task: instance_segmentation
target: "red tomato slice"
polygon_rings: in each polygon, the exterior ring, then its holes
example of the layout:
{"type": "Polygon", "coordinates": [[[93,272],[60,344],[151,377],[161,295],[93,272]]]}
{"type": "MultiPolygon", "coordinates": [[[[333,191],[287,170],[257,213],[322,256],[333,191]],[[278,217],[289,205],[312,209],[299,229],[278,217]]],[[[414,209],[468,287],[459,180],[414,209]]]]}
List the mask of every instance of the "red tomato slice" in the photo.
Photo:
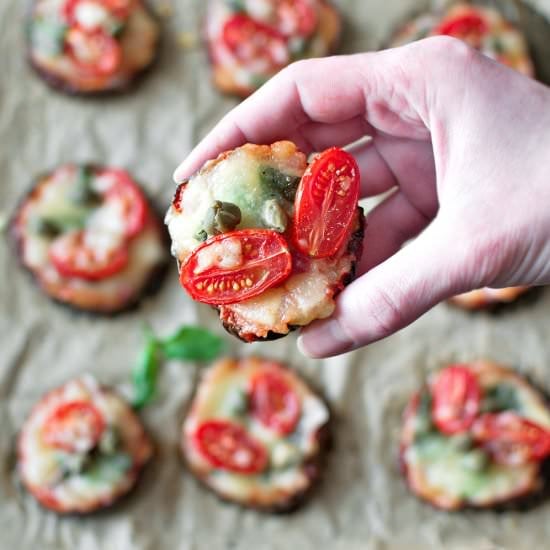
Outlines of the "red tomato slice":
{"type": "Polygon", "coordinates": [[[122,53],[120,45],[116,39],[101,30],[87,32],[75,27],[70,28],[66,36],[66,49],[69,56],[73,62],[82,73],[92,76],[109,76],[115,73],[120,67],[122,60],[122,53]]]}
{"type": "MultiPolygon", "coordinates": [[[[63,10],[63,13],[70,26],[76,27],[80,26],[77,16],[77,9],[80,4],[97,4],[105,9],[118,19],[125,21],[129,16],[134,4],[134,0],[66,0],[63,10]]],[[[90,28],[86,30],[98,30],[99,26],[93,29],[90,28]]]]}
{"type": "Polygon", "coordinates": [[[90,281],[98,281],[113,276],[125,268],[128,262],[128,253],[125,242],[109,251],[102,250],[101,254],[85,245],[85,231],[76,231],[61,235],[52,242],[49,251],[50,259],[56,269],[63,277],[84,279],[90,281]]]}
{"type": "Polygon", "coordinates": [[[55,447],[71,452],[86,452],[92,449],[98,442],[105,428],[105,422],[101,414],[93,404],[83,401],[72,401],[60,405],[45,421],[42,432],[43,439],[46,444],[55,447]]]}
{"type": "Polygon", "coordinates": [[[507,411],[499,413],[486,413],[476,419],[472,427],[472,434],[475,440],[487,449],[497,463],[509,465],[520,465],[532,462],[538,462],[550,456],[550,432],[533,422],[521,417],[514,412],[507,411]]]}
{"type": "Polygon", "coordinates": [[[256,64],[261,63],[266,65],[259,70],[278,70],[288,63],[290,59],[285,37],[274,28],[256,20],[240,12],[226,21],[222,32],[223,42],[241,62],[247,64],[252,63],[256,64]]]}
{"type": "Polygon", "coordinates": [[[118,201],[121,206],[121,212],[125,222],[126,229],[125,234],[127,238],[132,238],[141,232],[146,223],[148,209],[145,197],[140,189],[126,171],[118,169],[107,169],[97,174],[100,176],[112,176],[117,181],[105,192],[105,201],[118,201]]]}
{"type": "Polygon", "coordinates": [[[433,398],[432,405],[432,416],[435,426],[444,434],[455,434],[468,430],[471,426],[479,411],[481,398],[481,390],[476,377],[465,365],[451,365],[437,374],[431,388],[433,398]]]}
{"type": "Polygon", "coordinates": [[[351,226],[357,207],[359,197],[360,177],[358,165],[352,155],[338,148],[334,147],[323,152],[309,165],[300,182],[295,201],[295,212],[293,228],[293,239],[297,248],[304,253],[315,258],[329,257],[336,253],[350,234],[351,226]]]}
{"type": "Polygon", "coordinates": [[[470,10],[459,15],[450,17],[443,19],[435,30],[433,34],[440,35],[449,35],[463,40],[475,47],[480,47],[482,37],[489,31],[488,24],[481,14],[474,10],[470,10]]]}
{"type": "Polygon", "coordinates": [[[308,37],[316,31],[318,20],[318,14],[314,3],[310,0],[276,0],[277,28],[284,36],[290,37],[297,36],[308,37]]]}
{"type": "Polygon", "coordinates": [[[220,305],[236,303],[256,296],[286,279],[290,274],[292,266],[292,258],[287,244],[281,235],[272,230],[246,229],[218,235],[210,238],[194,250],[181,269],[180,282],[187,292],[197,301],[214,305],[220,305]]]}
{"type": "Polygon", "coordinates": [[[195,443],[201,454],[215,467],[234,472],[246,474],[260,473],[266,467],[268,459],[267,451],[262,444],[247,433],[243,427],[238,424],[224,420],[209,420],[199,426],[195,434],[195,443]]]}
{"type": "Polygon", "coordinates": [[[300,416],[300,402],[294,390],[281,374],[274,371],[268,370],[257,375],[252,379],[250,399],[252,413],[261,423],[282,435],[290,434],[295,428],[300,416]]]}

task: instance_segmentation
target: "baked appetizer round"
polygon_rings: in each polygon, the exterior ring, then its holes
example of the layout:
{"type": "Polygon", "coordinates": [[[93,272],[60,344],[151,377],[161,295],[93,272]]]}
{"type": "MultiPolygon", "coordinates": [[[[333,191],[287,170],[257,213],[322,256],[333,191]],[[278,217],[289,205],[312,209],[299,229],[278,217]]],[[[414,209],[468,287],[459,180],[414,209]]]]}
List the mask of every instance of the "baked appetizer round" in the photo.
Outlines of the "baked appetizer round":
{"type": "Polygon", "coordinates": [[[214,83],[222,92],[246,97],[281,69],[297,59],[326,56],[335,49],[341,30],[341,19],[334,7],[325,0],[210,0],[206,25],[206,37],[212,65],[214,83]]]}
{"type": "Polygon", "coordinates": [[[357,204],[359,192],[359,170],[352,156],[340,149],[332,148],[320,154],[308,165],[305,157],[292,142],[282,141],[269,146],[248,144],[220,155],[217,159],[207,162],[200,171],[179,186],[166,218],[172,241],[172,251],[178,262],[181,284],[193,299],[217,307],[225,328],[245,341],[281,337],[297,326],[304,326],[316,319],[328,317],[334,311],[336,294],[353,278],[355,265],[362,251],[363,215],[357,204]]]}
{"type": "Polygon", "coordinates": [[[153,446],[140,421],[128,404],[113,390],[100,385],[93,377],[86,375],[69,382],[46,394],[31,411],[20,432],[18,442],[18,471],[24,485],[43,506],[59,513],[85,514],[110,506],[134,487],[141,471],[153,454],[153,446]]]}
{"type": "Polygon", "coordinates": [[[28,29],[28,56],[31,64],[36,70],[52,87],[71,94],[93,94],[125,90],[155,59],[159,38],[159,25],[142,0],[34,0],[29,16],[28,29]]]}
{"type": "Polygon", "coordinates": [[[322,459],[328,443],[328,426],[330,414],[327,406],[296,373],[273,361],[255,358],[237,360],[225,358],[219,361],[204,373],[184,422],[182,434],[182,450],[186,463],[194,475],[220,497],[247,507],[276,512],[289,511],[301,503],[321,474],[322,459]]]}
{"type": "Polygon", "coordinates": [[[392,39],[391,46],[395,47],[430,36],[447,35],[461,39],[487,56],[500,62],[528,76],[534,76],[534,67],[529,53],[529,49],[525,38],[521,31],[503,17],[501,13],[493,8],[460,2],[451,5],[444,11],[437,13],[426,13],[418,16],[401,27],[392,39]]]}
{"type": "Polygon", "coordinates": [[[477,361],[467,364],[451,365],[434,374],[411,400],[404,414],[400,443],[400,458],[403,472],[410,489],[415,495],[439,508],[451,510],[467,507],[481,508],[504,507],[519,504],[541,493],[547,484],[548,462],[550,455],[550,411],[542,394],[524,379],[509,369],[488,361],[477,361]]]}
{"type": "Polygon", "coordinates": [[[513,302],[528,291],[530,287],[520,286],[522,287],[512,287],[497,289],[493,289],[487,287],[468,292],[455,296],[448,301],[452,304],[465,310],[474,310],[490,308],[504,304],[508,304],[513,302]]]}
{"type": "Polygon", "coordinates": [[[140,188],[126,171],[98,166],[69,164],[61,166],[38,179],[35,185],[20,204],[12,220],[12,231],[21,262],[31,273],[44,292],[57,301],[90,312],[110,314],[122,311],[134,305],[145,292],[157,286],[165,266],[167,253],[163,228],[140,188]]]}

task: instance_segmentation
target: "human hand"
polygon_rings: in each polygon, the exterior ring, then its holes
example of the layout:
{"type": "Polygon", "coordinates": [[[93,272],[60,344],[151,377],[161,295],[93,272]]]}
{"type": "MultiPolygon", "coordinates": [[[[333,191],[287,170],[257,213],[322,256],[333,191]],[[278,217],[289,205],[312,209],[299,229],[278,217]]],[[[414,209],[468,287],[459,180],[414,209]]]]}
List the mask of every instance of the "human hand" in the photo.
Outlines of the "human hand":
{"type": "Polygon", "coordinates": [[[354,153],[361,169],[363,197],[395,190],[368,215],[363,257],[358,270],[359,277],[339,295],[335,312],[329,319],[315,322],[302,331],[299,344],[304,353],[316,357],[335,355],[378,340],[406,326],[437,303],[453,295],[484,286],[536,285],[550,282],[550,178],[547,165],[550,153],[550,89],[494,62],[453,38],[436,37],[387,51],[304,61],[289,66],[226,116],[195,149],[175,172],[176,182],[187,178],[207,160],[246,142],[270,143],[280,139],[292,139],[305,153],[348,144],[368,133],[372,142],[354,153]],[[402,244],[418,235],[407,247],[402,244]]]}

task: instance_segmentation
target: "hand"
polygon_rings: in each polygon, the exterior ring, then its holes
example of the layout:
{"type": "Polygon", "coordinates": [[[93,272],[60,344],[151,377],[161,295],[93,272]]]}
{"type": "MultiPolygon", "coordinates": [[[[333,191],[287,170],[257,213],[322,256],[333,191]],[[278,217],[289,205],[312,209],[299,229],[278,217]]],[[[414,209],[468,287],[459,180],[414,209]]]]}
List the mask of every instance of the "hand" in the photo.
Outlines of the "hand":
{"type": "Polygon", "coordinates": [[[186,178],[207,160],[246,142],[267,143],[289,138],[307,153],[347,144],[368,133],[373,139],[369,145],[354,153],[361,169],[363,197],[394,191],[368,215],[359,277],[339,295],[333,317],[313,323],[302,332],[299,344],[304,353],[318,358],[348,351],[384,337],[411,323],[435,304],[455,294],[480,287],[542,284],[550,282],[550,89],[488,59],[457,40],[439,36],[393,50],[299,62],[289,66],[231,112],[208,135],[175,172],[177,182],[186,178]],[[403,248],[403,243],[419,235],[403,248]]]}

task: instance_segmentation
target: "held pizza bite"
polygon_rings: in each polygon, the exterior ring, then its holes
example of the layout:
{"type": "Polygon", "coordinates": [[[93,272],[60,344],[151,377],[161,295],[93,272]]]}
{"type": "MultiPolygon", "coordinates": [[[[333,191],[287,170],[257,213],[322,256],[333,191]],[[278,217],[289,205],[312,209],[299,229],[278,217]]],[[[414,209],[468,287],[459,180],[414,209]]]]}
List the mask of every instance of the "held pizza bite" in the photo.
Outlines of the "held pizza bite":
{"type": "Polygon", "coordinates": [[[206,35],[212,66],[214,83],[221,91],[242,96],[247,96],[286,65],[298,59],[325,56],[334,50],[340,34],[341,22],[339,14],[327,0],[210,0],[206,24],[206,35]]]}
{"type": "Polygon", "coordinates": [[[246,506],[266,511],[289,511],[300,503],[320,476],[322,457],[328,443],[328,424],[330,416],[328,407],[297,374],[278,363],[266,359],[249,358],[240,360],[221,359],[204,373],[184,422],[182,433],[182,451],[188,467],[196,477],[222,498],[246,506]]]}
{"type": "Polygon", "coordinates": [[[200,171],[179,186],[166,218],[172,241],[172,251],[178,262],[181,284],[193,299],[216,307],[224,327],[245,341],[250,341],[283,336],[292,329],[329,316],[334,311],[336,294],[353,278],[355,265],[362,251],[363,215],[357,204],[359,192],[359,170],[352,156],[340,149],[332,148],[316,156],[310,164],[293,143],[285,141],[268,146],[248,144],[220,155],[217,159],[207,162],[200,171]]]}
{"type": "Polygon", "coordinates": [[[59,167],[38,179],[34,186],[20,204],[11,222],[11,229],[22,265],[29,270],[38,284],[47,295],[59,302],[87,311],[107,314],[119,312],[133,306],[145,292],[157,286],[166,265],[166,249],[163,228],[140,188],[125,170],[87,165],[68,164],[59,167]]]}
{"type": "Polygon", "coordinates": [[[430,36],[447,35],[461,39],[487,56],[500,62],[528,76],[534,76],[534,67],[529,52],[528,46],[524,36],[512,23],[506,20],[500,12],[493,8],[460,2],[451,5],[446,11],[433,13],[426,13],[416,17],[400,28],[392,39],[391,46],[395,47],[430,36]]]}
{"type": "Polygon", "coordinates": [[[28,20],[28,55],[30,63],[51,86],[62,91],[74,94],[92,94],[121,91],[129,87],[139,74],[150,66],[156,55],[159,37],[159,25],[142,0],[34,0],[28,20]]]}
{"type": "Polygon", "coordinates": [[[415,495],[437,507],[452,510],[466,507],[485,508],[508,506],[525,502],[542,493],[548,482],[548,461],[550,457],[550,411],[542,394],[524,379],[511,370],[487,361],[477,361],[467,364],[451,365],[436,373],[428,381],[412,398],[404,414],[400,448],[401,466],[409,488],[415,495]]]}
{"type": "Polygon", "coordinates": [[[113,390],[100,385],[93,377],[86,375],[68,382],[45,395],[33,409],[21,429],[18,440],[18,471],[24,485],[43,506],[59,513],[85,514],[110,506],[134,487],[142,469],[152,456],[153,446],[140,421],[127,403],[113,390]]]}
{"type": "Polygon", "coordinates": [[[452,304],[465,310],[475,310],[491,308],[504,304],[508,304],[513,302],[530,290],[530,287],[520,286],[522,287],[512,287],[497,289],[493,289],[487,287],[468,292],[455,296],[448,301],[452,304]]]}

